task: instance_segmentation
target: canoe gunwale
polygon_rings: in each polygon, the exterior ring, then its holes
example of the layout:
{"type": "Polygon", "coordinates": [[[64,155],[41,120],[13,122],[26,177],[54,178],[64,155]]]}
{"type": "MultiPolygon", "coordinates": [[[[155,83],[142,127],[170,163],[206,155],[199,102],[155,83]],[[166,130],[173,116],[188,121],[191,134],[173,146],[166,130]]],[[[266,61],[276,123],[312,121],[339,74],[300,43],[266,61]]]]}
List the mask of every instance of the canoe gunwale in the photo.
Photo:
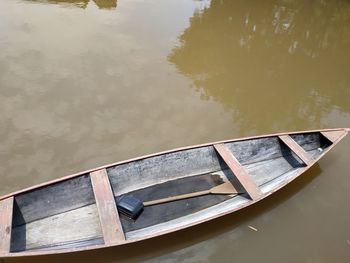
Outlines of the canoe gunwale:
{"type": "MultiPolygon", "coordinates": [[[[279,133],[260,136],[254,136],[248,137],[214,142],[185,147],[177,148],[172,150],[160,152],[126,160],[106,165],[70,175],[18,191],[0,197],[0,201],[5,199],[37,188],[46,186],[99,170],[147,158],[169,153],[202,147],[210,146],[221,143],[228,143],[237,141],[241,141],[260,138],[265,138],[283,135],[320,132],[327,131],[344,131],[344,133],[326,149],[316,158],[312,160],[309,164],[304,167],[300,168],[299,172],[294,175],[290,178],[271,190],[263,194],[258,198],[254,200],[249,200],[241,205],[238,206],[219,213],[215,215],[204,218],[200,220],[162,231],[156,232],[140,237],[127,239],[123,242],[119,243],[118,245],[128,244],[173,232],[193,226],[232,213],[255,203],[267,197],[285,186],[297,178],[311,167],[317,162],[336,145],[339,141],[345,137],[350,130],[349,128],[338,128],[334,129],[315,130],[279,133]]],[[[1,258],[13,257],[30,256],[54,254],[58,254],[89,250],[115,246],[115,244],[103,244],[99,245],[93,245],[82,247],[58,249],[46,250],[27,251],[3,253],[0,254],[1,258]]]]}

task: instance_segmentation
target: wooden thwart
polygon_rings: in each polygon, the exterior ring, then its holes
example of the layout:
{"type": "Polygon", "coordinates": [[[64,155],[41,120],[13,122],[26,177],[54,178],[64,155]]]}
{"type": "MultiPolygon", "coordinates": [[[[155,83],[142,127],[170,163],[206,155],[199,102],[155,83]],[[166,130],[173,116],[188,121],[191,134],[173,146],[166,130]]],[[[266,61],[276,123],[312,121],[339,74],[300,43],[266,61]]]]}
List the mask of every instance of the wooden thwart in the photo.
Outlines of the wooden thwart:
{"type": "Polygon", "coordinates": [[[12,225],[13,205],[14,200],[13,196],[8,198],[0,201],[0,253],[10,253],[11,235],[12,225]]]}
{"type": "Polygon", "coordinates": [[[231,151],[223,144],[217,144],[213,145],[216,150],[234,174],[242,186],[251,198],[251,199],[255,200],[260,198],[262,194],[261,190],[251,178],[247,171],[244,168],[239,162],[233,155],[231,151]]]}
{"type": "Polygon", "coordinates": [[[312,159],[306,151],[297,143],[288,135],[280,135],[282,136],[278,136],[285,144],[287,146],[303,161],[306,165],[310,165],[311,164],[313,160],[312,159]]]}
{"type": "Polygon", "coordinates": [[[99,214],[100,221],[102,229],[104,241],[106,245],[119,244],[125,242],[125,238],[123,230],[120,221],[118,213],[116,206],[114,197],[107,174],[106,169],[102,169],[94,172],[91,172],[90,175],[94,193],[99,214]]]}

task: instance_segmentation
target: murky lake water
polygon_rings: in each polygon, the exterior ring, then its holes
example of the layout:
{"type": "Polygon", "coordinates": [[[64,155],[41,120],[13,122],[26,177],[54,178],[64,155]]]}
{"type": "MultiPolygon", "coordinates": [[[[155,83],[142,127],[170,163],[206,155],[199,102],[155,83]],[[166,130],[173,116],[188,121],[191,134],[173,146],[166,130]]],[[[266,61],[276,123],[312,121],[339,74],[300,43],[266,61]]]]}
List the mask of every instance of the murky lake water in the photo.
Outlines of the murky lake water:
{"type": "MultiPolygon", "coordinates": [[[[239,1],[223,0],[203,1],[181,0],[35,0],[0,0],[0,156],[1,194],[82,170],[128,158],[172,148],[224,139],[284,131],[350,126],[350,1],[239,1]]],[[[350,262],[350,176],[348,167],[350,152],[350,136],[320,162],[301,178],[273,196],[258,204],[232,215],[170,235],[128,246],[70,255],[8,260],[4,262],[254,262],[350,262]],[[256,227],[258,232],[248,229],[249,225],[256,227]]]]}

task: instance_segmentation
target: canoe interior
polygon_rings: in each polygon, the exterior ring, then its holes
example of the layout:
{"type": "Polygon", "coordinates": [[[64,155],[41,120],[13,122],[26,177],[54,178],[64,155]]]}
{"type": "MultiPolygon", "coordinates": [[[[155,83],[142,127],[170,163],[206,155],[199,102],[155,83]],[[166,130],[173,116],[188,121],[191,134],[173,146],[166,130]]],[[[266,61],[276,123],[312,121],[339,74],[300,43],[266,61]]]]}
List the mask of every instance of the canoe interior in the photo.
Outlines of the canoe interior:
{"type": "MultiPolygon", "coordinates": [[[[61,249],[103,244],[102,232],[97,208],[89,174],[85,174],[75,178],[60,182],[20,194],[15,196],[11,242],[11,252],[34,250],[61,249]]],[[[122,164],[108,168],[107,172],[116,202],[124,194],[131,194],[143,201],[147,201],[175,195],[208,189],[225,181],[231,181],[237,189],[241,188],[234,175],[212,146],[205,146],[158,155],[122,164]]],[[[134,221],[128,219],[121,215],[120,218],[126,239],[140,238],[184,224],[194,223],[220,211],[232,209],[250,201],[249,197],[244,193],[234,197],[215,195],[211,195],[199,197],[146,207],[138,219],[134,221]]],[[[254,182],[265,192],[272,190],[299,173],[305,166],[302,160],[297,156],[276,136],[256,139],[228,142],[226,145],[251,176],[254,182]]],[[[325,150],[331,146],[332,142],[318,132],[290,135],[313,159],[318,158],[325,150]]]]}
{"type": "Polygon", "coordinates": [[[16,196],[14,204],[11,243],[11,251],[15,252],[34,249],[45,248],[60,245],[74,241],[79,242],[89,240],[100,239],[102,244],[102,231],[100,225],[93,192],[89,175],[88,174],[41,188],[16,196]]]}

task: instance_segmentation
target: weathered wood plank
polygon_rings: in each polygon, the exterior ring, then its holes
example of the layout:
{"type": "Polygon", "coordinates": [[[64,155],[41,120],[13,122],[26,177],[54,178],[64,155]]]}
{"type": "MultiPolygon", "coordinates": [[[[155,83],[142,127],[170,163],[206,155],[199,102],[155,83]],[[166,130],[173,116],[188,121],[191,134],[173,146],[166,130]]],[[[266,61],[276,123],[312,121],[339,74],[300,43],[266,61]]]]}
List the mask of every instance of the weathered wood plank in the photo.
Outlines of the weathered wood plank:
{"type": "Polygon", "coordinates": [[[109,245],[114,244],[119,244],[125,241],[125,237],[119,217],[114,197],[108,177],[106,169],[102,169],[91,173],[90,174],[92,184],[97,206],[105,244],[109,245]]]}
{"type": "MultiPolygon", "coordinates": [[[[217,217],[230,211],[230,212],[238,210],[250,204],[249,200],[240,195],[234,197],[223,202],[218,206],[213,206],[203,210],[196,213],[189,214],[186,216],[148,227],[140,229],[126,233],[127,239],[141,239],[146,236],[150,236],[176,228],[177,230],[183,226],[189,226],[208,219],[217,217]]],[[[284,174],[265,185],[261,188],[264,193],[270,194],[273,189],[279,187],[283,186],[285,180],[291,180],[297,177],[304,168],[296,168],[284,174]]]]}
{"type": "Polygon", "coordinates": [[[343,130],[339,130],[341,131],[332,131],[322,132],[320,133],[333,143],[337,141],[338,139],[342,138],[342,136],[347,132],[343,130]]]}
{"type": "Polygon", "coordinates": [[[96,203],[42,219],[34,221],[30,223],[13,228],[11,244],[11,251],[15,252],[27,250],[40,249],[48,247],[65,246],[69,247],[69,243],[74,248],[74,243],[79,242],[82,240],[99,239],[98,238],[102,239],[102,233],[97,210],[96,203]]]}
{"type": "MultiPolygon", "coordinates": [[[[131,221],[121,215],[121,222],[126,233],[132,231],[153,225],[162,223],[197,212],[224,201],[232,197],[224,195],[209,195],[196,198],[188,199],[160,205],[156,206],[146,207],[136,221],[131,221]]],[[[220,184],[228,180],[232,182],[236,182],[235,176],[229,168],[217,171],[212,173],[188,177],[174,180],[144,188],[127,193],[143,201],[152,200],[192,192],[205,190],[220,184]]],[[[259,162],[244,166],[245,170],[247,171],[254,182],[260,187],[264,184],[278,177],[287,172],[297,168],[304,167],[303,161],[295,159],[289,154],[290,161],[285,157],[281,157],[259,162]]]]}
{"type": "MultiPolygon", "coordinates": [[[[196,213],[189,214],[183,217],[172,220],[148,227],[139,229],[126,233],[127,239],[141,239],[146,236],[151,236],[164,231],[175,228],[180,228],[185,225],[186,226],[195,224],[196,222],[200,222],[206,220],[209,218],[214,218],[219,216],[228,212],[226,211],[235,211],[240,209],[246,206],[250,203],[248,199],[240,195],[238,195],[223,202],[218,206],[213,206],[203,210],[196,213]]],[[[304,168],[305,167],[300,167],[291,170],[274,179],[274,180],[267,184],[261,187],[263,193],[271,194],[271,190],[272,192],[275,188],[283,186],[285,181],[289,181],[297,177],[304,168]]]]}
{"type": "Polygon", "coordinates": [[[10,250],[10,246],[12,225],[13,205],[14,200],[13,196],[8,198],[0,201],[0,253],[8,253],[10,250]]]}
{"type": "Polygon", "coordinates": [[[223,144],[215,144],[214,147],[219,154],[226,163],[247,193],[254,200],[260,198],[261,194],[262,194],[259,188],[256,184],[251,178],[250,176],[240,163],[237,160],[229,149],[223,144]]]}
{"type": "Polygon", "coordinates": [[[204,147],[175,152],[168,153],[161,155],[143,159],[109,168],[107,170],[113,191],[116,196],[142,188],[145,188],[155,184],[163,183],[169,180],[174,180],[194,175],[209,173],[213,171],[221,169],[221,164],[218,159],[215,151],[212,146],[208,147],[204,147]]]}
{"type": "MultiPolygon", "coordinates": [[[[308,133],[292,134],[288,135],[306,151],[308,151],[316,149],[320,147],[321,145],[321,137],[319,132],[314,132],[316,133],[308,133]]],[[[278,139],[278,137],[275,138],[278,139]]]]}
{"type": "Polygon", "coordinates": [[[289,171],[297,168],[304,167],[303,162],[293,158],[290,154],[289,156],[276,158],[271,160],[264,161],[244,166],[245,170],[247,171],[254,182],[261,188],[262,185],[276,178],[289,171]]]}
{"type": "Polygon", "coordinates": [[[282,135],[278,137],[303,161],[306,165],[310,165],[313,161],[312,159],[306,151],[297,143],[288,135],[282,135]]]}
{"type": "Polygon", "coordinates": [[[94,203],[94,196],[89,176],[88,174],[74,178],[36,189],[16,196],[15,200],[13,227],[34,221],[38,220],[68,211],[94,203]]]}
{"type": "MultiPolygon", "coordinates": [[[[185,199],[159,205],[145,207],[143,211],[136,221],[132,221],[123,216],[120,217],[121,219],[124,231],[127,232],[158,224],[194,213],[220,203],[232,197],[226,195],[208,195],[195,198],[185,199]]],[[[138,199],[144,201],[159,199],[171,196],[179,195],[193,192],[206,190],[211,188],[224,182],[225,175],[204,174],[204,175],[193,176],[170,181],[145,188],[128,193],[138,199]]]]}
{"type": "MultiPolygon", "coordinates": [[[[59,250],[68,249],[70,250],[79,248],[84,247],[95,246],[104,244],[104,241],[102,236],[98,237],[90,238],[86,239],[76,240],[70,242],[58,243],[51,245],[38,247],[31,249],[27,249],[27,251],[42,251],[59,250]]],[[[99,226],[99,221],[98,224],[99,226]]]]}

